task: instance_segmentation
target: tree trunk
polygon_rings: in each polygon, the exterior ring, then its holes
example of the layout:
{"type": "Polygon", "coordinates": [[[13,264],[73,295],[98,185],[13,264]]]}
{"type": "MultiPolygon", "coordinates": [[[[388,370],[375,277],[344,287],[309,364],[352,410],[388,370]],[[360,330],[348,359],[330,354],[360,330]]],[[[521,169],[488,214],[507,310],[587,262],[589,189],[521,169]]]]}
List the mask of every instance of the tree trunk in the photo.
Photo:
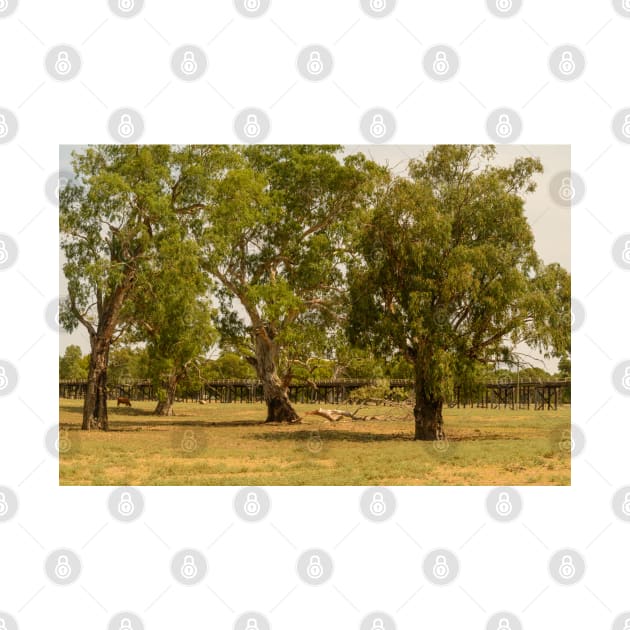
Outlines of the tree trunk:
{"type": "Polygon", "coordinates": [[[443,404],[441,400],[437,401],[429,401],[423,398],[417,390],[416,393],[416,403],[414,408],[415,428],[415,440],[428,440],[432,441],[445,439],[445,434],[443,428],[442,408],[443,404]]]}
{"type": "Polygon", "coordinates": [[[179,377],[171,375],[168,380],[165,397],[163,400],[159,400],[157,405],[153,413],[158,416],[169,416],[174,415],[173,408],[173,404],[175,399],[177,386],[179,381],[179,377]]]}
{"type": "Polygon", "coordinates": [[[107,400],[107,373],[108,357],[110,344],[109,340],[93,336],[91,340],[91,354],[88,375],[87,388],[83,411],[82,431],[97,428],[108,431],[107,400]]]}
{"type": "Polygon", "coordinates": [[[430,381],[423,366],[416,366],[415,387],[415,397],[416,399],[414,408],[415,428],[415,440],[428,440],[433,441],[446,439],[443,427],[443,420],[442,415],[443,401],[442,396],[430,391],[430,381]]]}
{"type": "Polygon", "coordinates": [[[260,325],[255,328],[256,358],[256,367],[258,376],[262,383],[264,399],[268,410],[266,422],[298,422],[300,418],[288,399],[287,389],[282,383],[277,373],[278,346],[274,339],[274,334],[270,325],[260,325]]]}

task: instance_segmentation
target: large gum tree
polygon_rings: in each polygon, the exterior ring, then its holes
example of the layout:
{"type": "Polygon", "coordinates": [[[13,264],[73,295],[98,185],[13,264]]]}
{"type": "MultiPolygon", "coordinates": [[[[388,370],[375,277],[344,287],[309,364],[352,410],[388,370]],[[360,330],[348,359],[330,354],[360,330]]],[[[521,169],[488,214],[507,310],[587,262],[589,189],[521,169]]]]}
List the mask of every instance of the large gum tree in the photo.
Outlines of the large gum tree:
{"type": "Polygon", "coordinates": [[[371,346],[385,355],[399,351],[413,366],[415,381],[415,438],[419,440],[445,440],[442,409],[447,391],[453,379],[470,371],[475,363],[490,361],[506,345],[528,344],[542,352],[559,356],[568,349],[570,341],[570,275],[557,264],[544,265],[534,250],[534,236],[524,214],[524,195],[535,190],[535,175],[543,170],[540,161],[530,157],[517,158],[510,166],[496,166],[494,146],[443,145],[432,148],[423,159],[410,160],[407,175],[394,178],[373,209],[367,212],[356,242],[356,253],[350,271],[351,310],[349,332],[354,343],[371,346]]]}
{"type": "Polygon", "coordinates": [[[268,422],[296,422],[299,418],[288,398],[287,388],[290,372],[281,375],[280,367],[290,348],[303,348],[299,361],[304,361],[304,347],[323,347],[341,306],[345,285],[346,236],[349,224],[366,201],[375,182],[383,176],[383,169],[359,154],[342,157],[340,146],[300,145],[258,145],[232,148],[236,159],[216,184],[214,197],[207,210],[203,239],[205,267],[220,283],[220,324],[224,345],[241,352],[254,367],[263,387],[268,422]]]}
{"type": "Polygon", "coordinates": [[[91,348],[82,429],[108,429],[107,404],[107,371],[110,347],[126,326],[123,308],[156,252],[156,237],[175,223],[185,225],[184,233],[194,230],[217,175],[225,166],[226,148],[219,146],[197,146],[175,147],[164,145],[96,145],[75,153],[72,165],[75,177],[60,192],[60,238],[65,260],[63,268],[67,281],[68,296],[62,306],[60,317],[66,330],[71,331],[79,325],[84,326],[89,335],[91,348]]]}

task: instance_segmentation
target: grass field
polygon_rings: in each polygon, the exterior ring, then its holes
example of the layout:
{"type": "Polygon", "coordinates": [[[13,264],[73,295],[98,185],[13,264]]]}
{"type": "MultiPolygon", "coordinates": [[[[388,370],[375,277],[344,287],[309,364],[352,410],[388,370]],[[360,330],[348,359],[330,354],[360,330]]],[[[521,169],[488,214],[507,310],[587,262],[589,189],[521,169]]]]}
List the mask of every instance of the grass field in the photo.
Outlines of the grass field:
{"type": "Polygon", "coordinates": [[[315,409],[317,405],[297,405],[303,423],[291,425],[265,425],[265,406],[257,404],[218,404],[203,406],[191,403],[176,403],[176,417],[158,418],[150,415],[155,403],[134,402],[132,407],[110,408],[110,432],[80,432],[82,401],[62,400],[60,404],[60,485],[477,485],[570,485],[570,407],[564,406],[555,411],[471,409],[445,409],[446,448],[435,448],[440,445],[413,441],[413,421],[404,409],[369,407],[360,414],[386,416],[383,420],[330,422],[318,416],[304,414],[315,409]]]}

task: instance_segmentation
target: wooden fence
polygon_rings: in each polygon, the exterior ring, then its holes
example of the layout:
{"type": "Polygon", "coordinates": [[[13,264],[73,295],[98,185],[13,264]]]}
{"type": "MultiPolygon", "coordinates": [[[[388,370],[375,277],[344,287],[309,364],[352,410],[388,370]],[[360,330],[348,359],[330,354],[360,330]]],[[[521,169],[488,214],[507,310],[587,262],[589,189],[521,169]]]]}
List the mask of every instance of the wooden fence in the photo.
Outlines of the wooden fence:
{"type": "MultiPolygon", "coordinates": [[[[544,382],[488,382],[467,386],[456,385],[447,402],[450,407],[461,407],[527,409],[556,409],[558,405],[570,399],[570,378],[544,382]]],[[[264,401],[262,385],[259,380],[245,379],[222,379],[207,382],[198,389],[192,390],[182,389],[178,394],[178,400],[185,402],[203,401],[213,403],[258,403],[264,401]]],[[[346,402],[353,391],[361,387],[383,384],[383,380],[365,379],[320,380],[314,383],[297,383],[289,386],[289,398],[294,403],[319,403],[338,404],[346,402]]],[[[136,381],[108,385],[108,398],[115,400],[119,395],[138,401],[157,400],[157,395],[153,384],[147,381],[136,381]]],[[[59,381],[59,398],[84,399],[87,381],[59,381]]],[[[412,391],[414,381],[406,379],[392,379],[387,382],[390,389],[399,388],[412,391]]]]}

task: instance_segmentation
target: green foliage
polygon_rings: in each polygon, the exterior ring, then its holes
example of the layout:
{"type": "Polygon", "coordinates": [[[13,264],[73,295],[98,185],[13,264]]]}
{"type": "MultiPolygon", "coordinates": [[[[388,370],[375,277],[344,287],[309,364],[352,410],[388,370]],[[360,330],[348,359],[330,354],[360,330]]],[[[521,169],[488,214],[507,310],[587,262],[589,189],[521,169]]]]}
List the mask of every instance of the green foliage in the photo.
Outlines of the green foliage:
{"type": "Polygon", "coordinates": [[[510,167],[493,166],[494,147],[435,146],[423,160],[411,160],[408,177],[397,177],[381,195],[364,226],[356,235],[356,256],[350,269],[351,316],[348,330],[352,341],[386,357],[397,350],[413,364],[424,395],[433,400],[444,399],[454,378],[469,379],[474,372],[473,363],[496,358],[504,344],[524,342],[547,353],[560,354],[569,344],[570,277],[559,265],[543,266],[534,249],[534,238],[523,211],[523,195],[535,189],[534,175],[542,171],[541,163],[535,158],[518,158],[510,167]]]}
{"type": "Polygon", "coordinates": [[[76,345],[69,345],[65,351],[63,357],[59,356],[59,380],[84,380],[87,376],[89,356],[83,357],[80,347],[76,345]]]}
{"type": "Polygon", "coordinates": [[[571,378],[571,360],[569,356],[565,354],[560,359],[558,363],[558,367],[559,375],[564,378],[571,378]]]}
{"type": "Polygon", "coordinates": [[[112,383],[117,383],[117,384],[140,380],[144,380],[149,377],[148,356],[145,348],[133,348],[128,346],[114,347],[110,352],[108,370],[108,380],[112,383]]]}
{"type": "Polygon", "coordinates": [[[139,276],[122,316],[133,326],[133,340],[145,342],[149,366],[149,376],[159,389],[164,381],[170,381],[173,387],[185,377],[194,365],[199,365],[218,337],[212,322],[213,311],[207,295],[210,288],[208,276],[200,269],[198,248],[195,241],[186,237],[181,225],[175,224],[156,237],[156,255],[139,276]]]}
{"type": "Polygon", "coordinates": [[[256,373],[252,365],[245,360],[238,354],[228,352],[224,352],[220,357],[212,361],[208,361],[202,370],[203,377],[207,380],[224,379],[256,379],[256,373]]]}
{"type": "Polygon", "coordinates": [[[385,170],[359,154],[339,159],[340,146],[331,145],[258,145],[232,148],[234,161],[217,182],[212,202],[207,209],[203,231],[204,265],[220,283],[218,324],[224,349],[253,356],[252,337],[254,328],[264,326],[280,350],[280,362],[283,371],[288,375],[314,357],[330,357],[330,340],[344,311],[345,287],[345,265],[348,259],[345,235],[367,203],[374,190],[388,176],[385,170]]]}

